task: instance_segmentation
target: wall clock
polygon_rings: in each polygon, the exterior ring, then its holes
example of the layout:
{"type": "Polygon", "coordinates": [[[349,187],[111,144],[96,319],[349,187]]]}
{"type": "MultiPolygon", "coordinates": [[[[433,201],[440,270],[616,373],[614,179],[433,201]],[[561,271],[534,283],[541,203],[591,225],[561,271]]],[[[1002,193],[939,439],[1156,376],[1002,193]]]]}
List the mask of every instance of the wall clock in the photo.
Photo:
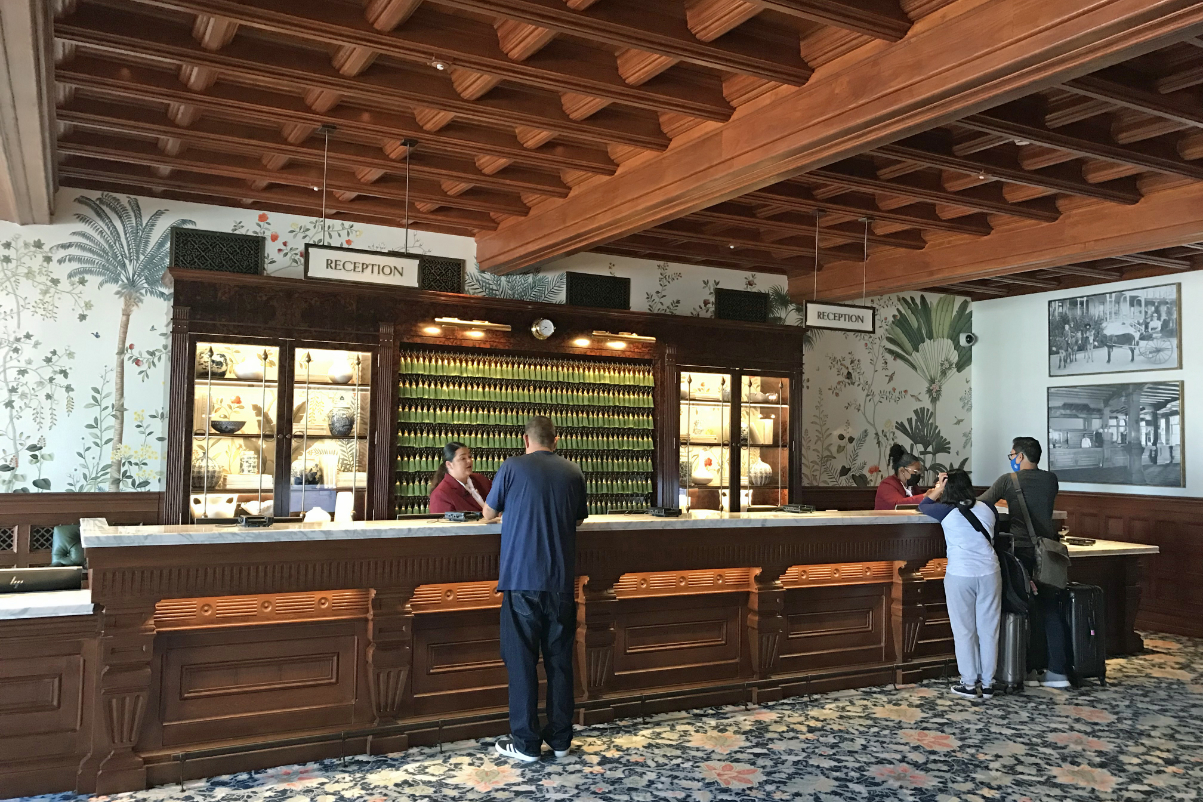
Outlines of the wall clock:
{"type": "Polygon", "coordinates": [[[551,320],[540,318],[534,321],[531,326],[531,332],[534,337],[539,340],[547,340],[555,331],[555,327],[551,320]]]}

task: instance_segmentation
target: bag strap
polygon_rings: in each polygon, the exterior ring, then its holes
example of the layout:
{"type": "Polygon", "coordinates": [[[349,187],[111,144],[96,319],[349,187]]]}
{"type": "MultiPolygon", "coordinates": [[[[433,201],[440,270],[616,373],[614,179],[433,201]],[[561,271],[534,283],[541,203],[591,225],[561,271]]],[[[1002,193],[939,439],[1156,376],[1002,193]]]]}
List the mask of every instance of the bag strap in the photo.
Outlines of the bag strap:
{"type": "Polygon", "coordinates": [[[1029,536],[1032,538],[1033,546],[1036,542],[1035,538],[1044,536],[1037,531],[1037,527],[1029,511],[1019,478],[1018,472],[1011,472],[1012,482],[1017,493],[1020,511],[1023,515],[1029,531],[1029,536]]]}
{"type": "Polygon", "coordinates": [[[963,508],[958,505],[958,509],[965,518],[967,519],[971,526],[985,537],[992,547],[994,546],[994,541],[981,522],[973,512],[969,509],[963,508]]]}

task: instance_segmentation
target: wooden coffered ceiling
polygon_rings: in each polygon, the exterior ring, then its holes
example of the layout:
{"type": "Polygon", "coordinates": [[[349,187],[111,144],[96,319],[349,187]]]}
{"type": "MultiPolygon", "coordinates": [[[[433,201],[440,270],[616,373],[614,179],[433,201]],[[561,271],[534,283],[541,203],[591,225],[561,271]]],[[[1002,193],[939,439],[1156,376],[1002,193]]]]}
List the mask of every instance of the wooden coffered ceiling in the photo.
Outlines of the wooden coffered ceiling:
{"type": "Polygon", "coordinates": [[[982,297],[1123,277],[1145,269],[1193,269],[1200,260],[1179,246],[1203,240],[1203,203],[1171,203],[1203,196],[1203,6],[1180,0],[503,0],[56,0],[53,30],[57,174],[61,185],[316,215],[322,207],[323,160],[328,160],[326,210],[343,219],[477,236],[481,267],[506,273],[580,250],[788,274],[798,296],[813,285],[817,218],[820,294],[833,298],[893,289],[944,287],[982,297]],[[1067,243],[1106,226],[1102,245],[1073,252],[1067,243]],[[859,268],[867,238],[869,275],[859,268]],[[1154,268],[1131,260],[1146,252],[1154,268]]]}

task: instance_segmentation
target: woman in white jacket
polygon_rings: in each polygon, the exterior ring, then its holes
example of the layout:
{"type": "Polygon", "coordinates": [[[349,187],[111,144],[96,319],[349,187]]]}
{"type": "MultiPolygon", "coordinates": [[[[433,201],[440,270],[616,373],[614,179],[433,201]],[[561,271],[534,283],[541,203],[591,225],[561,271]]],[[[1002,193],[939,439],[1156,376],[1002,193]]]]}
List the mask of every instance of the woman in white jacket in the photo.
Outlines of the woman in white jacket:
{"type": "Polygon", "coordinates": [[[960,681],[950,689],[954,695],[975,699],[991,699],[996,668],[1001,608],[1001,571],[992,543],[972,526],[967,516],[974,515],[988,532],[993,532],[997,515],[993,507],[977,500],[969,475],[964,470],[954,470],[941,477],[919,505],[919,511],[941,521],[946,542],[948,562],[944,581],[947,608],[953,634],[960,681]]]}

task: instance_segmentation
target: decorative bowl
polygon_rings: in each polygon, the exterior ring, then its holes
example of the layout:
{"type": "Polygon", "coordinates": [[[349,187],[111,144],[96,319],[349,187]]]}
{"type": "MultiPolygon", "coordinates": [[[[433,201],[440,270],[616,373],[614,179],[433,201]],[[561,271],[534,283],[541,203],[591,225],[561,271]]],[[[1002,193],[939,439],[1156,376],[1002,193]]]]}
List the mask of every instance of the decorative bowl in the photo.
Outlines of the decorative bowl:
{"type": "Polygon", "coordinates": [[[216,420],[211,422],[211,427],[220,434],[233,434],[245,427],[246,421],[216,420]]]}

